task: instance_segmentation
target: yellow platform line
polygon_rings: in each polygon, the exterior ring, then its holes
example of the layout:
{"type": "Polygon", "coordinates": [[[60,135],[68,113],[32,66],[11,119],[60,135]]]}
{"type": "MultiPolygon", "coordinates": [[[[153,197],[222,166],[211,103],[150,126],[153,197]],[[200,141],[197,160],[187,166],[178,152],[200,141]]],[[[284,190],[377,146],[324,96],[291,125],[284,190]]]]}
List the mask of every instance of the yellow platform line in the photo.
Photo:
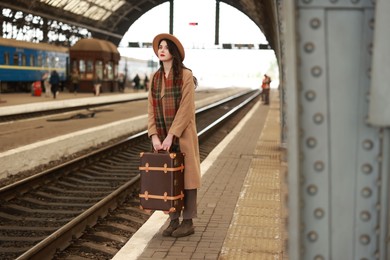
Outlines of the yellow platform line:
{"type": "Polygon", "coordinates": [[[284,200],[286,191],[284,183],[284,175],[286,171],[285,163],[281,161],[285,152],[281,147],[280,142],[280,116],[279,101],[274,93],[273,98],[264,128],[258,141],[251,163],[249,171],[244,182],[240,197],[236,206],[233,218],[226,236],[220,256],[221,260],[239,259],[274,260],[284,260],[288,259],[286,249],[286,229],[285,225],[286,213],[284,200]]]}

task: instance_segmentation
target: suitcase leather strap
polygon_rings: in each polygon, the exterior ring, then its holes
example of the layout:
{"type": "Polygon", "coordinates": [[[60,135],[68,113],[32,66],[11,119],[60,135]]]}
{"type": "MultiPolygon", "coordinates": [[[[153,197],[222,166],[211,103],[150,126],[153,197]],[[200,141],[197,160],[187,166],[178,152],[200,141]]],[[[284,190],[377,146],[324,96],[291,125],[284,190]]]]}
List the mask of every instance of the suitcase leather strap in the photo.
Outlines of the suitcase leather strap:
{"type": "Polygon", "coordinates": [[[182,193],[176,196],[168,196],[167,192],[165,192],[163,196],[159,195],[152,195],[147,192],[149,191],[145,191],[144,194],[139,194],[140,199],[141,198],[145,198],[145,200],[152,199],[160,199],[165,201],[165,202],[169,200],[174,200],[183,199],[184,197],[183,191],[180,192],[182,193]]]}
{"type": "Polygon", "coordinates": [[[177,167],[172,168],[168,168],[166,163],[165,165],[164,163],[164,167],[150,167],[148,163],[146,163],[145,166],[141,166],[140,165],[139,170],[142,170],[146,172],[153,171],[163,171],[165,173],[170,172],[179,171],[183,172],[184,170],[184,166],[183,164],[177,167]]]}

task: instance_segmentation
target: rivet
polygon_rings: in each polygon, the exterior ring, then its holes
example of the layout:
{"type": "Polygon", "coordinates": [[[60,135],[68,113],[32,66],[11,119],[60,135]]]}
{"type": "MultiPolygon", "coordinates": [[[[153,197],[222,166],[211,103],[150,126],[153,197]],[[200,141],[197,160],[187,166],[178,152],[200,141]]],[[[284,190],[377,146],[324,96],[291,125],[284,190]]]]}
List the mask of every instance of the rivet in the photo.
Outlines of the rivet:
{"type": "Polygon", "coordinates": [[[372,193],[372,190],[368,187],[366,187],[362,189],[361,194],[364,198],[368,198],[371,197],[372,193]]]}
{"type": "Polygon", "coordinates": [[[314,258],[314,260],[324,260],[325,258],[321,255],[316,255],[314,258]]]}
{"type": "Polygon", "coordinates": [[[368,52],[371,56],[373,52],[373,44],[371,43],[369,44],[367,50],[368,48],[368,52]]]}
{"type": "Polygon", "coordinates": [[[316,185],[310,185],[307,187],[307,191],[309,195],[315,195],[317,193],[318,189],[316,185]]]}
{"type": "Polygon", "coordinates": [[[324,170],[324,163],[321,161],[316,161],[314,164],[314,169],[319,172],[324,170]]]}
{"type": "Polygon", "coordinates": [[[312,0],[302,0],[303,3],[308,4],[312,2],[312,0]]]}
{"type": "Polygon", "coordinates": [[[371,219],[371,215],[370,212],[366,211],[362,211],[360,214],[360,218],[361,220],[366,222],[370,220],[371,219]]]}
{"type": "Polygon", "coordinates": [[[304,45],[304,50],[308,53],[309,53],[313,52],[314,48],[315,47],[313,43],[309,42],[304,45]]]}
{"type": "Polygon", "coordinates": [[[322,72],[322,71],[321,67],[317,66],[316,66],[311,69],[311,73],[314,77],[318,77],[321,76],[322,72]]]}
{"type": "Polygon", "coordinates": [[[308,240],[312,242],[314,242],[318,239],[318,235],[317,232],[313,231],[310,231],[307,235],[308,240]]]}
{"type": "Polygon", "coordinates": [[[310,20],[310,26],[314,29],[318,29],[321,25],[321,21],[317,18],[314,18],[310,20]]]}
{"type": "Polygon", "coordinates": [[[365,140],[362,145],[365,150],[371,150],[374,146],[373,142],[370,140],[365,140]]]}
{"type": "Polygon", "coordinates": [[[339,0],[330,0],[331,3],[335,3],[339,0]]]}
{"type": "Polygon", "coordinates": [[[309,101],[313,101],[316,97],[316,92],[311,90],[310,90],[306,92],[305,95],[306,99],[309,101]]]}
{"type": "Polygon", "coordinates": [[[372,29],[374,29],[375,21],[374,19],[370,19],[369,23],[369,27],[372,29]]]}
{"type": "Polygon", "coordinates": [[[316,124],[320,124],[322,123],[324,118],[322,114],[323,113],[317,113],[313,116],[313,120],[316,124]]]}
{"type": "Polygon", "coordinates": [[[324,210],[321,208],[317,208],[316,210],[315,208],[314,215],[317,219],[319,219],[323,218],[323,217],[325,214],[324,210]]]}
{"type": "Polygon", "coordinates": [[[307,147],[312,148],[314,148],[317,144],[317,142],[315,138],[313,137],[311,137],[307,139],[306,142],[307,147]]]}
{"type": "Polygon", "coordinates": [[[361,169],[363,173],[368,174],[372,173],[373,168],[372,167],[369,163],[366,163],[362,165],[361,169]]]}
{"type": "Polygon", "coordinates": [[[360,0],[351,0],[351,2],[355,4],[360,2],[360,0]]]}
{"type": "Polygon", "coordinates": [[[360,243],[364,245],[368,245],[370,242],[370,237],[368,235],[364,234],[365,235],[361,235],[359,241],[360,239],[360,243]]]}

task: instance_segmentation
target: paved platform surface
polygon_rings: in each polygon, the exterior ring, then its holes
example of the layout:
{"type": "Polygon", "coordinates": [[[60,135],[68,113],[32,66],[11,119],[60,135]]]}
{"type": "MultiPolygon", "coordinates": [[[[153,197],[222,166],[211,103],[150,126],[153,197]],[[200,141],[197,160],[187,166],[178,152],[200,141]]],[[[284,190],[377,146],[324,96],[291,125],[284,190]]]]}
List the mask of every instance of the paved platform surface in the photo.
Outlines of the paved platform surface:
{"type": "Polygon", "coordinates": [[[198,192],[198,218],[194,219],[195,234],[182,238],[162,237],[162,230],[166,228],[169,222],[168,217],[161,212],[154,212],[150,219],[145,224],[116,255],[112,260],[147,259],[251,259],[257,260],[280,259],[288,259],[285,249],[286,232],[285,223],[286,213],[283,200],[287,190],[283,184],[286,167],[283,161],[285,151],[280,146],[279,100],[276,92],[273,92],[270,106],[265,106],[259,102],[234,130],[229,135],[202,163],[202,186],[198,192]]]}

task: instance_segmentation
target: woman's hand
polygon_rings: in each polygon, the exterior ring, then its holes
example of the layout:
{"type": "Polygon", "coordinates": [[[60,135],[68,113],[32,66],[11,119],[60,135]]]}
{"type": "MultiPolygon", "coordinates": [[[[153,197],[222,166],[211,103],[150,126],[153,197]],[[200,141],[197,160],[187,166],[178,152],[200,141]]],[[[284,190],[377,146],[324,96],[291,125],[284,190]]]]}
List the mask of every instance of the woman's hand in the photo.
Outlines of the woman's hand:
{"type": "Polygon", "coordinates": [[[163,141],[162,145],[162,149],[168,151],[169,151],[173,141],[173,137],[175,137],[171,134],[168,134],[164,141],[163,141]]]}
{"type": "Polygon", "coordinates": [[[159,150],[163,149],[161,142],[157,135],[152,135],[152,141],[153,147],[155,151],[159,151],[159,150]]]}

